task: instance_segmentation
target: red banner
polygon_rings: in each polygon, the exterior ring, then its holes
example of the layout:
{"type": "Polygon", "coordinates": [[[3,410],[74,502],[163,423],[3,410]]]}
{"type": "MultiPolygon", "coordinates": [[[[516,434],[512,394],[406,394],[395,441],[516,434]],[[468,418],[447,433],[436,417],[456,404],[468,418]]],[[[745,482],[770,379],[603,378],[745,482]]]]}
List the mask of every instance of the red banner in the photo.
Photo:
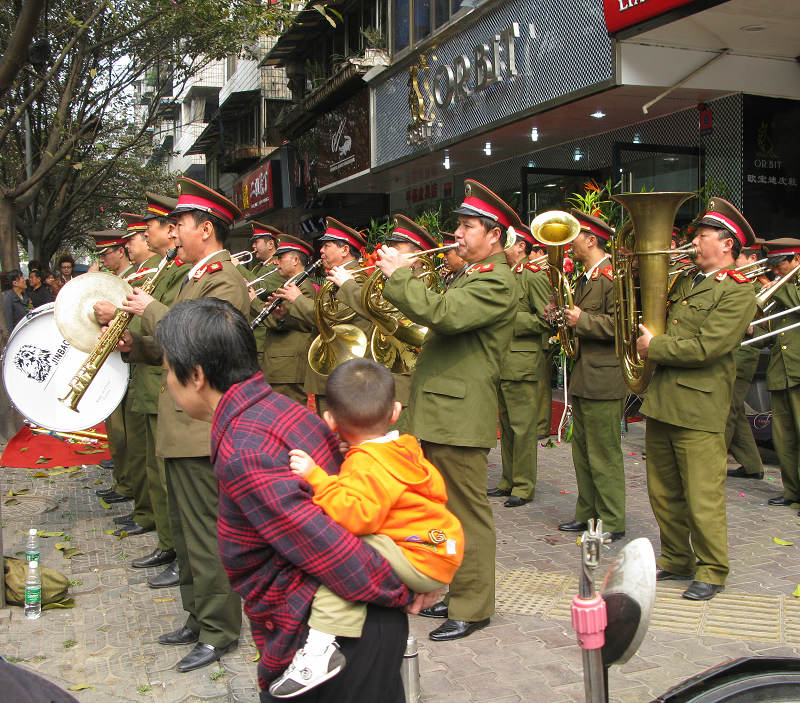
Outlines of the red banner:
{"type": "Polygon", "coordinates": [[[235,182],[233,188],[234,201],[242,211],[245,218],[273,209],[275,205],[273,194],[271,161],[269,161],[235,182]]]}
{"type": "Polygon", "coordinates": [[[711,4],[706,0],[603,0],[604,11],[606,26],[610,35],[632,26],[652,19],[681,7],[694,4],[698,5],[696,11],[706,9],[711,4]]]}

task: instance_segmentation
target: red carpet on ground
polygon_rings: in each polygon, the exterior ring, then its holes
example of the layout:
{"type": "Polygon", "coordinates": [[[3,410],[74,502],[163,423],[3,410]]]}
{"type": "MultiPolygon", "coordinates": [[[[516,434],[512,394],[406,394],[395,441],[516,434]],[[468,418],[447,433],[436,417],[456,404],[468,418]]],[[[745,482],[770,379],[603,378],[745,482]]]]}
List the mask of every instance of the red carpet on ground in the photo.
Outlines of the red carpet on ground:
{"type": "MultiPolygon", "coordinates": [[[[97,463],[111,458],[107,441],[103,440],[97,443],[69,443],[53,436],[33,433],[28,426],[23,426],[9,442],[0,458],[0,464],[5,467],[16,468],[51,469],[57,467],[66,467],[97,463]]],[[[105,427],[103,423],[92,429],[99,433],[105,433],[105,427]]]]}

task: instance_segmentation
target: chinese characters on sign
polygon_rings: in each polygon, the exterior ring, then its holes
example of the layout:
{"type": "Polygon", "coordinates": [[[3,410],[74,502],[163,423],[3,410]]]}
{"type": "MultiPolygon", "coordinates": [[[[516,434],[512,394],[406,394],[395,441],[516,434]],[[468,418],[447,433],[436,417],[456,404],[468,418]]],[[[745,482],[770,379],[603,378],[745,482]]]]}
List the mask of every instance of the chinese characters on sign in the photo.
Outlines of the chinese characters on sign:
{"type": "Polygon", "coordinates": [[[272,162],[270,160],[234,183],[233,189],[234,201],[242,211],[245,218],[273,209],[275,206],[272,183],[272,162]]]}

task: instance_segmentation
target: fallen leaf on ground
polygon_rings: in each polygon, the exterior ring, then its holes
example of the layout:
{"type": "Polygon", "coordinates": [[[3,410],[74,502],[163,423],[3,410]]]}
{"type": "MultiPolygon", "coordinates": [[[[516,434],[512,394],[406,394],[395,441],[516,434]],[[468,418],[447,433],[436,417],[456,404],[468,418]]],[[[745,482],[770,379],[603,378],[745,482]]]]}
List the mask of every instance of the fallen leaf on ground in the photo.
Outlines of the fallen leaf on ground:
{"type": "Polygon", "coordinates": [[[793,546],[793,541],[789,541],[776,537],[773,538],[774,543],[775,543],[782,546],[793,546]]]}
{"type": "Polygon", "coordinates": [[[26,452],[29,448],[30,447],[23,447],[19,449],[20,453],[22,453],[26,452]]]}
{"type": "Polygon", "coordinates": [[[101,498],[100,503],[101,507],[108,510],[111,509],[111,505],[107,503],[104,499],[101,498]]]}
{"type": "Polygon", "coordinates": [[[49,474],[45,472],[41,471],[36,471],[33,475],[33,477],[42,478],[49,478],[49,474]]]}
{"type": "Polygon", "coordinates": [[[20,503],[20,501],[16,498],[8,498],[4,501],[5,505],[15,505],[20,503]]]}
{"type": "Polygon", "coordinates": [[[168,597],[164,598],[154,598],[154,602],[157,603],[161,603],[174,601],[176,599],[173,597],[168,597]]]}
{"type": "Polygon", "coordinates": [[[48,463],[52,460],[52,458],[44,457],[40,456],[36,461],[35,463],[37,464],[41,464],[48,463]]]}
{"type": "Polygon", "coordinates": [[[799,598],[800,598],[800,584],[798,584],[798,585],[795,589],[792,594],[792,596],[799,598]]]}
{"type": "Polygon", "coordinates": [[[96,478],[93,483],[96,485],[102,484],[103,483],[102,479],[96,478]]]}
{"type": "Polygon", "coordinates": [[[64,535],[64,531],[41,531],[36,532],[39,537],[49,538],[54,537],[59,537],[64,535]]]}
{"type": "Polygon", "coordinates": [[[88,689],[95,689],[94,685],[86,684],[76,684],[67,688],[70,691],[80,691],[88,689]]]}

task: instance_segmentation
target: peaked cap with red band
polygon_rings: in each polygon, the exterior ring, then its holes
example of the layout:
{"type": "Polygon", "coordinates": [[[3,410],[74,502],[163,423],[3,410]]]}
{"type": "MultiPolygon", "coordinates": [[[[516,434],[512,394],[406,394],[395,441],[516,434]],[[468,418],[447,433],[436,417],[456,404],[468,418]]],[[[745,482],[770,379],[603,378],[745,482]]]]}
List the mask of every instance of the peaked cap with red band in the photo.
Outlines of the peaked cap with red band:
{"type": "Polygon", "coordinates": [[[401,214],[396,214],[394,217],[394,229],[392,233],[388,238],[387,242],[407,242],[424,250],[435,248],[439,246],[438,242],[428,231],[425,227],[415,222],[409,218],[401,214]]]}
{"type": "Polygon", "coordinates": [[[282,233],[279,238],[276,253],[278,255],[289,252],[295,252],[302,253],[310,257],[313,252],[312,246],[307,242],[297,237],[288,234],[282,233]]]}
{"type": "Polygon", "coordinates": [[[131,213],[120,213],[120,217],[127,223],[127,232],[123,235],[126,239],[131,237],[138,232],[139,233],[144,233],[147,229],[147,223],[142,215],[131,213]]]}
{"type": "Polygon", "coordinates": [[[518,237],[534,246],[538,245],[539,243],[535,238],[532,233],[531,229],[527,226],[521,223],[516,223],[514,227],[515,232],[518,237]]]}
{"type": "Polygon", "coordinates": [[[455,237],[453,233],[442,231],[440,229],[440,235],[442,238],[442,245],[446,245],[455,243],[455,237]]]}
{"type": "Polygon", "coordinates": [[[777,238],[768,241],[764,241],[762,245],[766,250],[768,257],[788,256],[800,253],[800,239],[792,238],[777,238]]]}
{"type": "Polygon", "coordinates": [[[601,219],[574,208],[569,211],[579,222],[581,226],[581,230],[589,234],[593,234],[605,242],[609,240],[614,233],[614,229],[601,219]]]}
{"type": "Polygon", "coordinates": [[[260,223],[253,220],[250,224],[252,225],[252,234],[249,239],[252,241],[261,237],[267,237],[272,239],[277,245],[280,238],[284,236],[283,232],[274,226],[260,223]]]}
{"type": "Polygon", "coordinates": [[[116,247],[123,246],[125,242],[126,232],[112,229],[112,230],[93,231],[88,233],[95,241],[95,248],[96,254],[101,255],[116,247]]]}
{"type": "Polygon", "coordinates": [[[755,234],[747,221],[735,206],[723,199],[715,196],[708,201],[708,209],[699,219],[697,224],[704,225],[726,230],[733,234],[743,247],[750,247],[756,240],[755,234]]]}
{"type": "Polygon", "coordinates": [[[169,214],[173,216],[196,210],[205,212],[216,216],[229,226],[242,217],[242,212],[234,203],[212,189],[192,179],[184,177],[178,177],[178,204],[169,214]]]}
{"type": "Polygon", "coordinates": [[[465,179],[465,198],[460,207],[452,212],[459,214],[474,217],[486,217],[495,221],[505,228],[512,226],[516,228],[520,220],[516,212],[504,201],[497,195],[480,183],[472,179],[465,179]]]}
{"type": "Polygon", "coordinates": [[[366,246],[367,242],[361,233],[331,217],[326,217],[326,230],[323,236],[319,238],[319,242],[332,241],[336,241],[349,244],[360,251],[366,246]]]}
{"type": "Polygon", "coordinates": [[[174,221],[174,217],[169,214],[177,207],[178,201],[174,198],[164,195],[154,193],[147,191],[145,195],[147,199],[147,213],[141,217],[145,222],[160,217],[167,218],[174,221]]]}

